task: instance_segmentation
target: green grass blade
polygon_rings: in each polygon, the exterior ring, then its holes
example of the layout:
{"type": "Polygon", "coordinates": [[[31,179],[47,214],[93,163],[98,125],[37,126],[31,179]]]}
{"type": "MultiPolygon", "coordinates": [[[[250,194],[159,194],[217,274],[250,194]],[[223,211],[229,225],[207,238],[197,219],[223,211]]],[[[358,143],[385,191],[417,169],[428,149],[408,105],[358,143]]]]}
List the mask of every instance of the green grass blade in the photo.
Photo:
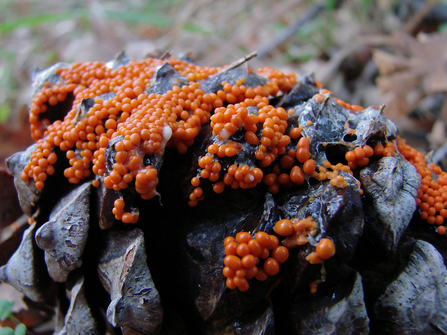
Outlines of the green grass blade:
{"type": "Polygon", "coordinates": [[[150,12],[145,11],[143,12],[123,11],[123,12],[108,10],[104,10],[104,17],[108,19],[118,19],[126,21],[136,22],[140,22],[152,24],[158,26],[171,26],[175,23],[169,19],[163,16],[158,13],[150,12]]]}
{"type": "Polygon", "coordinates": [[[9,32],[21,27],[31,27],[51,22],[60,22],[60,21],[76,19],[87,16],[89,12],[88,10],[74,10],[60,13],[49,14],[45,14],[30,16],[25,17],[0,23],[0,34],[9,32]]]}

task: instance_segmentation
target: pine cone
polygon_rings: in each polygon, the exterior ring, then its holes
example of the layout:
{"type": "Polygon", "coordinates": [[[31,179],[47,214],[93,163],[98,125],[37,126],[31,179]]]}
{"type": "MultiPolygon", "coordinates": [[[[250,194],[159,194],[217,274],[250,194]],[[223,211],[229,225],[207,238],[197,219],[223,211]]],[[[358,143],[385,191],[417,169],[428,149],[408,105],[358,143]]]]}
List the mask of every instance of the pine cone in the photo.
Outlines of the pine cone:
{"type": "Polygon", "coordinates": [[[36,144],[8,158],[7,165],[14,178],[20,205],[30,222],[15,253],[0,270],[0,279],[23,293],[29,299],[52,306],[59,317],[55,330],[56,334],[250,334],[281,334],[424,333],[447,332],[446,250],[447,175],[399,138],[397,128],[383,113],[383,107],[350,105],[336,98],[310,75],[299,78],[267,67],[255,72],[246,65],[252,54],[223,68],[199,67],[190,57],[132,60],[122,54],[107,63],[59,63],[34,75],[30,113],[31,134],[36,144]]]}

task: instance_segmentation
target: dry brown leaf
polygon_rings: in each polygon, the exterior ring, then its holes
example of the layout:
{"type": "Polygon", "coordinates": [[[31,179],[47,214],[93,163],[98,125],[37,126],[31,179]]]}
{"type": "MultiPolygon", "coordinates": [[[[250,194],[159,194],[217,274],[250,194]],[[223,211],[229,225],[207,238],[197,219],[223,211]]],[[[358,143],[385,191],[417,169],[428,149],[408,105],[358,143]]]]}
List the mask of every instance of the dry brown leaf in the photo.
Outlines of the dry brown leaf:
{"type": "Polygon", "coordinates": [[[427,135],[427,138],[430,143],[430,147],[433,148],[438,148],[442,146],[443,144],[447,142],[446,132],[445,129],[445,122],[442,120],[437,120],[434,124],[432,128],[431,133],[427,135]]]}
{"type": "Polygon", "coordinates": [[[377,81],[381,94],[385,98],[387,105],[385,111],[388,117],[392,118],[408,114],[415,106],[419,99],[414,99],[415,95],[421,98],[426,95],[438,92],[443,92],[447,91],[447,35],[434,34],[426,35],[420,34],[417,39],[407,34],[399,33],[394,36],[394,42],[392,46],[397,54],[393,54],[380,50],[373,51],[373,58],[381,74],[377,81]],[[409,100],[409,93],[413,93],[412,104],[409,100]],[[413,91],[418,90],[418,95],[413,91]]]}
{"type": "Polygon", "coordinates": [[[420,82],[420,76],[416,76],[410,69],[405,71],[399,71],[393,72],[387,75],[381,75],[376,81],[381,95],[386,106],[385,111],[386,116],[391,119],[394,120],[403,115],[407,114],[409,110],[407,101],[409,100],[410,92],[414,93],[415,89],[419,88],[420,82]]]}
{"type": "Polygon", "coordinates": [[[407,70],[410,66],[410,62],[407,58],[400,56],[394,55],[376,48],[373,53],[373,59],[381,74],[386,75],[396,71],[407,70]]]}

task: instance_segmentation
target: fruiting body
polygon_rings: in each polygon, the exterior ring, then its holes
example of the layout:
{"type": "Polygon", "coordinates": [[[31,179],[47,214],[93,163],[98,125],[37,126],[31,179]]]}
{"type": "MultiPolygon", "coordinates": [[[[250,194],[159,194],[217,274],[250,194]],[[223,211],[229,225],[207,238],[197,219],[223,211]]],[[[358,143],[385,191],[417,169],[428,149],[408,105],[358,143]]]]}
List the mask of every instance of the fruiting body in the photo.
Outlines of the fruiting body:
{"type": "Polygon", "coordinates": [[[319,241],[317,246],[316,248],[316,252],[318,256],[321,260],[326,260],[332,257],[335,253],[335,246],[332,240],[331,240],[327,238],[324,238],[319,241]]]}
{"type": "MultiPolygon", "coordinates": [[[[105,187],[116,196],[111,211],[115,219],[125,224],[138,222],[139,210],[135,206],[137,199],[148,200],[158,195],[157,189],[166,148],[176,148],[179,154],[185,154],[195,143],[200,149],[200,154],[193,166],[185,201],[193,208],[211,192],[220,194],[230,189],[264,188],[273,195],[308,187],[312,183],[328,184],[341,191],[349,186],[350,175],[356,177],[360,169],[383,157],[401,155],[415,167],[422,179],[416,202],[420,209],[420,215],[440,236],[446,233],[444,222],[447,217],[447,176],[437,165],[427,163],[423,155],[404,143],[397,135],[397,130],[393,123],[386,119],[381,108],[374,106],[367,108],[348,104],[336,98],[312,77],[304,77],[298,86],[295,76],[268,68],[260,69],[255,73],[247,67],[244,60],[223,68],[202,67],[183,60],[173,58],[136,61],[123,57],[108,63],[88,63],[60,64],[40,73],[30,107],[31,134],[38,144],[19,177],[38,191],[44,190],[48,177],[61,172],[73,185],[87,178],[96,187],[105,187]],[[68,167],[63,171],[55,171],[56,163],[62,159],[68,167]],[[302,96],[295,96],[294,87],[306,87],[302,96]],[[196,143],[199,138],[205,142],[196,143]]],[[[224,274],[228,288],[247,291],[251,279],[265,280],[278,273],[294,248],[309,247],[305,260],[314,265],[329,260],[336,254],[334,242],[323,228],[323,219],[307,215],[296,217],[283,217],[275,225],[274,232],[280,236],[258,231],[254,237],[246,231],[225,239],[224,274]]],[[[356,180],[359,193],[363,193],[360,182],[356,180]]]]}

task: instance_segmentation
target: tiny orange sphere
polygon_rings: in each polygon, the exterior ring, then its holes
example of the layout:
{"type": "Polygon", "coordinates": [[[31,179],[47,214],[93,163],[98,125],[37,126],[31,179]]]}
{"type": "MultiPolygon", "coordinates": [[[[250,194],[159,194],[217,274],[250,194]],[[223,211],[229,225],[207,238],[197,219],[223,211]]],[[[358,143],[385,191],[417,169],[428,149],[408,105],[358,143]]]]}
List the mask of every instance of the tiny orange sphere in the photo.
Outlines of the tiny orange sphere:
{"type": "Polygon", "coordinates": [[[225,246],[225,255],[236,255],[237,253],[238,244],[235,242],[230,242],[226,245],[225,246]]]}
{"type": "Polygon", "coordinates": [[[248,269],[249,268],[253,268],[251,267],[256,266],[256,258],[255,256],[251,254],[246,254],[242,259],[242,263],[243,267],[248,269]]]}
{"type": "Polygon", "coordinates": [[[261,254],[262,250],[262,246],[260,244],[256,239],[253,239],[248,242],[249,249],[250,247],[250,252],[253,256],[257,257],[261,254]]]}
{"type": "Polygon", "coordinates": [[[252,238],[251,234],[247,232],[238,232],[236,236],[236,241],[239,243],[248,243],[252,238]]]}
{"type": "Polygon", "coordinates": [[[247,291],[249,288],[249,283],[248,283],[246,278],[234,277],[233,281],[241,292],[247,291]]]}
{"type": "Polygon", "coordinates": [[[277,221],[274,227],[275,233],[281,236],[288,236],[293,234],[294,233],[294,229],[293,225],[291,221],[287,219],[284,219],[277,221]]]}
{"type": "Polygon", "coordinates": [[[366,154],[365,155],[365,151],[364,149],[360,147],[356,147],[354,150],[354,154],[355,154],[357,160],[361,160],[361,159],[365,158],[366,154]]]}
{"type": "Polygon", "coordinates": [[[119,210],[123,210],[125,206],[125,202],[121,199],[116,199],[114,203],[114,207],[118,209],[119,210]]]}
{"type": "Polygon", "coordinates": [[[228,278],[227,278],[226,282],[226,286],[230,289],[235,289],[237,287],[236,284],[235,285],[233,278],[235,277],[230,277],[228,278]]]}
{"type": "Polygon", "coordinates": [[[313,97],[314,101],[317,103],[321,103],[325,101],[326,97],[320,94],[315,94],[313,97]]]}
{"type": "Polygon", "coordinates": [[[225,238],[224,242],[224,246],[225,246],[232,242],[236,242],[235,241],[234,237],[230,236],[229,236],[225,238]]]}
{"type": "Polygon", "coordinates": [[[303,172],[299,166],[294,166],[291,171],[290,174],[290,178],[296,185],[300,185],[304,183],[305,179],[304,173],[303,172]]]}
{"type": "Polygon", "coordinates": [[[269,238],[270,236],[270,242],[268,246],[266,247],[271,250],[272,250],[276,248],[279,244],[279,242],[278,238],[274,235],[270,235],[269,238]]]}
{"type": "Polygon", "coordinates": [[[236,277],[243,278],[245,278],[246,273],[246,269],[242,268],[236,271],[235,272],[236,277]]]}
{"type": "Polygon", "coordinates": [[[271,254],[273,258],[277,260],[278,263],[283,263],[287,260],[289,256],[289,252],[287,248],[283,246],[279,246],[274,249],[273,250],[271,254]]]}
{"type": "Polygon", "coordinates": [[[276,275],[279,271],[279,264],[277,260],[271,257],[269,258],[267,258],[264,263],[264,270],[266,273],[267,274],[272,276],[276,275]]]}
{"type": "Polygon", "coordinates": [[[241,259],[238,257],[234,255],[229,255],[224,258],[224,264],[228,267],[236,271],[242,268],[242,266],[241,259]]]}
{"type": "Polygon", "coordinates": [[[256,279],[260,281],[264,281],[268,278],[268,274],[266,273],[264,269],[260,268],[255,276],[256,279]]]}
{"type": "Polygon", "coordinates": [[[222,193],[224,191],[225,187],[225,183],[223,182],[219,182],[213,185],[213,191],[218,194],[222,193]]]}
{"type": "Polygon", "coordinates": [[[252,267],[247,269],[246,274],[246,279],[248,280],[254,278],[257,274],[259,270],[256,265],[252,267]]]}
{"type": "Polygon", "coordinates": [[[324,238],[319,241],[317,246],[316,248],[316,252],[318,256],[321,260],[326,260],[332,257],[335,253],[335,245],[333,241],[328,238],[324,238]]]}
{"type": "Polygon", "coordinates": [[[365,156],[368,158],[372,156],[373,154],[374,156],[374,149],[372,148],[368,145],[364,145],[363,147],[364,153],[365,151],[365,156]]]}
{"type": "Polygon", "coordinates": [[[262,247],[265,247],[269,245],[270,243],[270,238],[269,234],[265,233],[267,232],[260,232],[256,233],[255,238],[262,247]]]}
{"type": "Polygon", "coordinates": [[[304,163],[303,168],[304,173],[308,174],[312,174],[315,171],[316,167],[316,163],[313,159],[309,159],[304,163]]]}
{"type": "Polygon", "coordinates": [[[352,151],[348,151],[345,155],[345,159],[349,162],[354,162],[356,159],[355,153],[352,151]]]}
{"type": "Polygon", "coordinates": [[[259,258],[261,259],[265,259],[269,257],[270,253],[269,249],[266,247],[262,247],[261,254],[260,252],[259,258]]]}
{"type": "Polygon", "coordinates": [[[237,246],[237,255],[242,258],[243,257],[249,254],[250,254],[250,249],[247,243],[242,243],[237,246]]]}
{"type": "Polygon", "coordinates": [[[224,267],[223,271],[222,272],[224,276],[228,278],[233,277],[236,275],[236,271],[235,271],[232,269],[228,267],[224,267]]]}
{"type": "Polygon", "coordinates": [[[133,217],[131,213],[127,212],[122,215],[121,221],[124,223],[131,223],[133,219],[133,217]]]}

